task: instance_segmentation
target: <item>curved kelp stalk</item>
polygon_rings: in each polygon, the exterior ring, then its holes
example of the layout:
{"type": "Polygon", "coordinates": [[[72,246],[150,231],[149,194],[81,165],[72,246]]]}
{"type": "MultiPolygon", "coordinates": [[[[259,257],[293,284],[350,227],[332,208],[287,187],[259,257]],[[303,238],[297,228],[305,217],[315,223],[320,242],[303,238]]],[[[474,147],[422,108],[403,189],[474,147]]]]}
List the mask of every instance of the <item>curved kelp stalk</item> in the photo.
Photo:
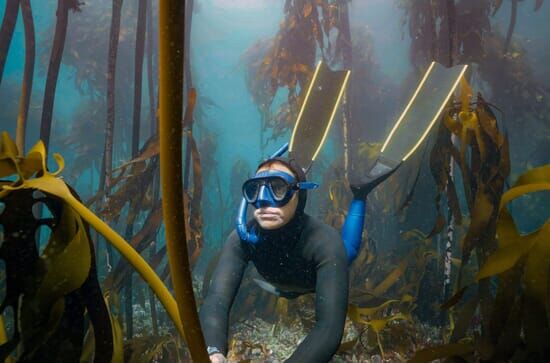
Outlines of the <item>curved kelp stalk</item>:
{"type": "Polygon", "coordinates": [[[181,138],[182,130],[183,88],[183,45],[184,23],[184,2],[175,0],[165,0],[160,2],[159,16],[160,72],[160,131],[161,179],[163,196],[162,200],[166,234],[166,240],[171,277],[181,318],[185,320],[186,341],[193,361],[198,363],[209,362],[197,312],[190,271],[186,240],[185,217],[182,202],[183,198],[182,177],[182,142],[181,138]]]}
{"type": "Polygon", "coordinates": [[[57,82],[60,67],[64,49],[67,30],[69,9],[75,12],[80,11],[81,2],[78,0],[58,0],[58,4],[56,13],[57,19],[48,70],[44,95],[40,131],[40,138],[44,143],[47,151],[49,143],[53,111],[57,82]]]}
{"type": "Polygon", "coordinates": [[[19,150],[22,154],[24,153],[26,126],[28,113],[33,80],[35,57],[35,34],[34,25],[30,0],[21,0],[20,3],[24,26],[25,40],[25,60],[24,73],[17,120],[16,143],[19,150]]]}
{"type": "Polygon", "coordinates": [[[4,12],[4,15],[1,28],[0,29],[0,85],[2,80],[3,72],[14,30],[17,20],[19,5],[19,0],[7,0],[4,12]]]}
{"type": "Polygon", "coordinates": [[[120,252],[145,280],[164,306],[179,332],[183,335],[183,331],[175,301],[166,287],[147,263],[126,241],[76,199],[62,179],[58,177],[64,165],[64,159],[58,154],[53,155],[59,166],[58,170],[52,174],[45,167],[46,153],[43,143],[39,141],[29,152],[25,158],[17,158],[18,149],[5,131],[2,135],[2,142],[0,146],[0,177],[5,177],[16,174],[18,179],[3,185],[0,191],[0,200],[8,197],[10,193],[21,190],[36,189],[42,192],[60,199],[73,209],[75,214],[84,221],[88,223],[100,233],[120,252]],[[42,176],[28,179],[33,175],[41,172],[42,176]]]}

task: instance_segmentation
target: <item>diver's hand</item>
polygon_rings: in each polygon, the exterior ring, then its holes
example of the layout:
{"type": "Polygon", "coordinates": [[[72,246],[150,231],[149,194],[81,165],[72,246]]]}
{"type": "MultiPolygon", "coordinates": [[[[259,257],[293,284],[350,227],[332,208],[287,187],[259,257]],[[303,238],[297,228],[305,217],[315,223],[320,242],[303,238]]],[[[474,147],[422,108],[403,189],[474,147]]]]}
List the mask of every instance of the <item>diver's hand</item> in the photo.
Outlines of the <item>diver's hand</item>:
{"type": "Polygon", "coordinates": [[[226,363],[228,362],[224,355],[220,353],[216,353],[209,356],[210,358],[211,363],[226,363]]]}

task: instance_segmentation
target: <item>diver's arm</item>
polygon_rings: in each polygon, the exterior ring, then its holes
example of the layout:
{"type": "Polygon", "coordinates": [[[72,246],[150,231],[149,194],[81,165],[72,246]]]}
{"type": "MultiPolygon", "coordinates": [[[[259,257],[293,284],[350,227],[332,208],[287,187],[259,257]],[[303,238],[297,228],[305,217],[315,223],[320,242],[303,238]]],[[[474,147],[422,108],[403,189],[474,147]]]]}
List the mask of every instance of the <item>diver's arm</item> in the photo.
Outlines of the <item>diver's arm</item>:
{"type": "Polygon", "coordinates": [[[209,347],[217,348],[223,355],[227,355],[227,346],[228,324],[229,312],[239,286],[248,261],[248,256],[242,245],[240,240],[234,230],[229,236],[225,243],[220,259],[216,268],[205,300],[200,310],[200,318],[206,344],[209,347]]]}
{"type": "Polygon", "coordinates": [[[305,339],[300,344],[292,355],[286,362],[293,363],[313,362],[320,363],[329,362],[337,350],[342,338],[347,310],[348,292],[348,267],[345,252],[342,246],[342,242],[336,231],[327,234],[325,229],[322,236],[318,233],[318,242],[315,246],[314,258],[317,262],[316,275],[316,300],[315,304],[316,314],[316,323],[305,339]]]}

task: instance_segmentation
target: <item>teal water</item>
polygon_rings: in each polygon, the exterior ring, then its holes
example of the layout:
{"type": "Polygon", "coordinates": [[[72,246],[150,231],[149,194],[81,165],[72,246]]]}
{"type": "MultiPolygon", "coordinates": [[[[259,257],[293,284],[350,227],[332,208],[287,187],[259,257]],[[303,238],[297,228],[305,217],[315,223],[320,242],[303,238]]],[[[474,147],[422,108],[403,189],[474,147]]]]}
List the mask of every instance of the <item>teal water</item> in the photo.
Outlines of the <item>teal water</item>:
{"type": "MultiPolygon", "coordinates": [[[[241,184],[254,170],[259,161],[275,150],[290,137],[291,129],[278,139],[270,141],[263,151],[260,142],[271,135],[269,130],[261,136],[260,114],[246,86],[243,56],[255,42],[275,37],[283,17],[284,0],[196,0],[191,37],[191,61],[193,84],[198,93],[195,134],[203,160],[203,206],[205,251],[196,271],[202,272],[211,256],[222,245],[224,237],[232,228],[241,184]],[[238,160],[244,163],[243,175],[233,176],[232,168],[238,160]],[[214,135],[214,149],[206,149],[208,135],[214,135]]],[[[111,12],[111,0],[87,0],[79,13],[71,13],[64,56],[58,80],[50,150],[65,156],[67,173],[77,168],[75,147],[88,148],[86,168],[79,174],[66,177],[85,200],[96,193],[104,141],[105,113],[106,62],[111,12]],[[87,123],[73,144],[66,142],[76,125],[87,123]]],[[[407,25],[403,25],[404,12],[401,0],[354,0],[349,4],[353,39],[364,37],[369,45],[370,54],[355,53],[354,58],[373,57],[367,78],[369,83],[360,111],[352,116],[363,132],[360,138],[369,142],[382,142],[419,80],[410,58],[411,41],[407,25]]],[[[527,99],[511,99],[496,105],[503,109],[505,116],[501,121],[508,131],[512,164],[511,185],[526,169],[550,163],[550,125],[548,115],[539,110],[549,110],[550,80],[549,4],[545,3],[537,13],[533,12],[534,1],[520,2],[513,40],[521,45],[531,79],[537,81],[537,104],[540,108],[526,111],[520,120],[513,117],[515,108],[526,107],[527,99]]],[[[392,200],[380,192],[369,199],[367,226],[370,236],[380,242],[380,250],[388,251],[395,247],[403,247],[398,234],[408,229],[417,228],[427,233],[433,226],[436,215],[433,201],[435,188],[429,168],[429,158],[425,157],[421,169],[421,178],[411,206],[405,214],[397,215],[392,208],[385,209],[392,200]]],[[[137,0],[124,0],[117,68],[116,115],[114,166],[119,166],[130,158],[128,143],[131,134],[135,27],[137,0]]],[[[36,32],[36,61],[25,148],[30,148],[38,139],[42,102],[57,5],[56,0],[31,0],[36,32]]],[[[19,16],[8,55],[0,90],[0,130],[6,130],[14,137],[24,60],[24,34],[22,20],[19,16]]],[[[513,203],[512,210],[521,231],[533,231],[550,217],[549,195],[541,193],[513,203]]],[[[342,154],[342,137],[338,118],[328,140],[312,172],[312,179],[321,182],[329,165],[342,154]]],[[[149,103],[145,60],[143,84],[141,146],[150,135],[149,103]]],[[[490,21],[493,29],[505,33],[508,27],[511,2],[505,1],[499,11],[490,21]]],[[[328,193],[311,194],[310,213],[319,217],[324,212],[319,208],[330,199],[328,193]]],[[[474,77],[472,84],[490,102],[496,93],[483,77],[474,77]]],[[[272,111],[286,99],[286,90],[279,90],[272,111]]],[[[158,18],[154,17],[155,69],[158,18]]],[[[475,1],[462,0],[458,9],[459,13],[475,1]]],[[[4,15],[5,0],[0,0],[0,20],[4,15]]],[[[162,229],[158,236],[159,247],[165,243],[162,229]]],[[[403,181],[412,185],[414,177],[412,172],[403,181]]],[[[155,70],[154,93],[156,99],[157,75],[155,70]]],[[[461,187],[462,178],[457,176],[456,184],[461,187]]],[[[158,1],[152,1],[156,15],[158,1]]],[[[120,233],[124,226],[115,226],[120,233]]]]}

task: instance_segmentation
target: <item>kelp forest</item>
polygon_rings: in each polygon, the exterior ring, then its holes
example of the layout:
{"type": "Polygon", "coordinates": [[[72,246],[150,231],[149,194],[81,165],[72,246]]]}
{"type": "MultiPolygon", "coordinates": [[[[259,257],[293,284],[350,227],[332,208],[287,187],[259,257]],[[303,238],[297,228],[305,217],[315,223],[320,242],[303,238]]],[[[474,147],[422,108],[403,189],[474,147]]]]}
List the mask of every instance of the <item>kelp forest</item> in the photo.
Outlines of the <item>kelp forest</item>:
{"type": "MultiPolygon", "coordinates": [[[[376,162],[384,140],[432,61],[447,67],[465,64],[469,66],[426,139],[391,177],[369,194],[360,253],[349,269],[349,302],[343,338],[332,362],[550,362],[550,47],[549,4],[535,0],[0,0],[0,360],[4,362],[209,362],[197,312],[205,298],[226,237],[234,230],[242,183],[256,172],[256,165],[288,141],[317,63],[321,60],[334,70],[351,69],[351,76],[324,147],[307,177],[321,186],[309,193],[307,213],[340,230],[353,197],[349,186],[376,162]]],[[[284,362],[316,322],[314,293],[287,300],[264,290],[253,281],[259,273],[249,264],[230,313],[228,362],[284,362]]]]}

